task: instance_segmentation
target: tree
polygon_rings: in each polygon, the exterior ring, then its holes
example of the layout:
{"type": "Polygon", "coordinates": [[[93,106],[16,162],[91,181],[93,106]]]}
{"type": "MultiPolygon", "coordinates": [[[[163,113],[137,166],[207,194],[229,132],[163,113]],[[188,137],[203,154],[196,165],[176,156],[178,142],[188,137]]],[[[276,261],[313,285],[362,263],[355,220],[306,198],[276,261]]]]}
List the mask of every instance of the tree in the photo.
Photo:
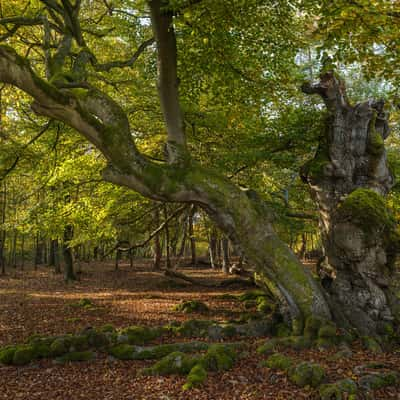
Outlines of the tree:
{"type": "MultiPolygon", "coordinates": [[[[99,149],[108,163],[102,174],[105,180],[132,189],[153,200],[165,202],[192,203],[204,209],[234,245],[240,248],[248,261],[256,266],[258,282],[270,289],[286,308],[295,324],[295,331],[300,332],[306,318],[313,315],[326,319],[332,319],[330,308],[322,289],[285,243],[280,240],[273,227],[274,213],[255,191],[242,189],[218,171],[196,161],[190,151],[178,89],[177,37],[174,22],[186,10],[190,10],[191,1],[166,2],[159,0],[153,0],[148,2],[157,50],[159,99],[165,123],[167,136],[165,147],[166,160],[154,160],[143,153],[135,143],[129,117],[119,103],[106,93],[100,81],[90,81],[91,71],[109,71],[115,68],[130,66],[154,41],[149,39],[139,46],[133,57],[126,61],[101,63],[90,48],[81,25],[81,1],[72,2],[63,0],[62,4],[48,0],[43,0],[44,12],[33,18],[22,17],[0,22],[13,26],[4,35],[7,39],[16,30],[25,25],[42,27],[44,63],[39,68],[20,55],[15,49],[4,45],[0,47],[0,81],[18,87],[33,98],[32,109],[37,115],[61,121],[73,128],[99,149]]],[[[282,46],[282,52],[277,56],[279,47],[274,44],[292,38],[287,24],[297,20],[296,10],[282,4],[278,14],[271,8],[257,2],[246,2],[249,11],[258,18],[275,18],[275,23],[285,20],[285,34],[274,39],[272,33],[270,53],[279,70],[286,72],[285,55],[292,56],[294,48],[282,46]]],[[[266,74],[260,61],[265,50],[259,50],[260,57],[250,73],[266,74]]],[[[254,34],[247,15],[240,20],[254,34]]],[[[241,41],[241,35],[230,29],[230,35],[236,40],[241,41]]],[[[231,5],[239,10],[243,2],[237,1],[231,5]]],[[[188,67],[186,73],[197,73],[188,67]]],[[[238,55],[230,49],[233,58],[238,55]]],[[[271,67],[273,79],[275,70],[271,67]]],[[[248,100],[250,110],[252,102],[248,100]]]]}
{"type": "Polygon", "coordinates": [[[383,101],[367,101],[353,106],[348,101],[343,81],[332,71],[323,72],[319,84],[303,84],[304,93],[321,95],[328,111],[324,130],[321,134],[319,146],[314,158],[303,167],[302,174],[303,180],[308,183],[312,194],[318,205],[320,212],[320,227],[322,231],[325,254],[325,259],[322,264],[326,274],[325,284],[336,318],[343,326],[356,326],[359,331],[366,334],[379,331],[384,323],[393,321],[395,309],[400,304],[393,291],[394,262],[400,239],[394,218],[384,199],[394,184],[394,178],[387,161],[384,141],[389,135],[388,114],[385,110],[383,101]]]}

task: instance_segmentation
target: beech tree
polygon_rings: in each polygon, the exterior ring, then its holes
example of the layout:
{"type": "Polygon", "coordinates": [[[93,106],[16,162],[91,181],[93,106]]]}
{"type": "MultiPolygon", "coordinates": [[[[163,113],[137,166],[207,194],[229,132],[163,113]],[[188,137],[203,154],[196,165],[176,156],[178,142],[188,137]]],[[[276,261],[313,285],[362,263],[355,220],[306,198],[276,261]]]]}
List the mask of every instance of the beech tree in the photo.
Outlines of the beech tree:
{"type": "MultiPolygon", "coordinates": [[[[327,292],[314,278],[276,233],[273,226],[274,213],[255,191],[242,189],[219,171],[195,160],[190,151],[179,90],[177,38],[175,19],[197,5],[198,1],[174,1],[150,0],[144,7],[149,11],[154,38],[145,39],[129,60],[100,62],[99,56],[86,39],[89,34],[103,37],[106,33],[95,30],[96,21],[89,21],[90,29],[82,25],[86,9],[96,5],[96,1],[41,0],[34,16],[15,16],[2,18],[0,24],[7,28],[1,38],[14,46],[0,45],[0,81],[17,87],[33,98],[31,108],[36,115],[64,122],[82,135],[104,155],[107,165],[102,174],[104,179],[117,185],[125,186],[153,200],[164,202],[190,203],[201,207],[255,267],[259,284],[267,288],[278,298],[292,320],[294,333],[301,333],[306,318],[313,316],[328,320],[334,319],[342,326],[353,325],[364,333],[377,333],[379,321],[393,322],[395,298],[389,301],[380,284],[376,284],[377,276],[364,269],[385,267],[390,271],[393,233],[391,218],[380,196],[387,193],[391,185],[391,176],[387,169],[383,141],[388,133],[382,106],[376,102],[352,109],[345,100],[342,84],[331,71],[324,75],[319,85],[304,85],[305,92],[321,94],[332,116],[328,123],[329,136],[324,147],[322,143],[314,161],[302,173],[319,203],[327,259],[332,268],[339,272],[331,274],[332,283],[327,292]],[[159,101],[166,128],[165,160],[155,160],[141,151],[135,140],[136,134],[122,100],[109,96],[102,82],[89,79],[92,71],[111,71],[116,68],[129,68],[155,41],[157,56],[159,101]],[[373,233],[374,245],[364,244],[361,237],[368,232],[359,226],[358,215],[374,210],[377,203],[384,219],[377,235],[373,233]],[[41,57],[23,56],[15,36],[20,27],[32,26],[43,38],[40,45],[34,46],[41,57]],[[353,305],[364,312],[365,318],[358,320],[351,319],[346,308],[361,293],[367,291],[365,302],[353,305]],[[344,239],[332,244],[332,234],[348,229],[358,241],[344,239]],[[359,194],[377,199],[372,207],[359,208],[359,194]],[[340,139],[359,124],[363,126],[356,131],[356,141],[340,139]],[[360,291],[352,272],[355,268],[364,277],[360,291]],[[343,259],[337,255],[342,246],[350,248],[348,258],[343,259]],[[367,266],[358,261],[367,252],[374,253],[367,266]],[[359,165],[368,164],[375,172],[359,173],[359,165]],[[319,169],[323,170],[322,176],[331,177],[320,180],[314,176],[319,169]],[[350,161],[336,155],[352,154],[350,161]],[[352,285],[343,285],[349,274],[352,285]],[[345,182],[337,187],[339,177],[345,182]],[[340,118],[345,113],[351,120],[340,118]],[[365,185],[365,177],[372,181],[365,185]],[[325,158],[319,161],[323,150],[325,158]],[[359,110],[364,116],[359,118],[359,110]]],[[[273,18],[277,24],[296,19],[297,11],[282,1],[282,7],[255,1],[243,3],[237,0],[236,8],[250,8],[253,14],[273,18]]],[[[278,63],[287,49],[271,46],[266,53],[278,63]]],[[[118,11],[130,14],[139,5],[132,3],[118,11]]],[[[114,12],[114,7],[104,1],[105,11],[102,18],[114,12]]],[[[231,28],[230,35],[240,37],[240,33],[231,28]]],[[[147,23],[139,22],[142,29],[147,23]]],[[[210,1],[203,7],[212,6],[210,1]]]]}

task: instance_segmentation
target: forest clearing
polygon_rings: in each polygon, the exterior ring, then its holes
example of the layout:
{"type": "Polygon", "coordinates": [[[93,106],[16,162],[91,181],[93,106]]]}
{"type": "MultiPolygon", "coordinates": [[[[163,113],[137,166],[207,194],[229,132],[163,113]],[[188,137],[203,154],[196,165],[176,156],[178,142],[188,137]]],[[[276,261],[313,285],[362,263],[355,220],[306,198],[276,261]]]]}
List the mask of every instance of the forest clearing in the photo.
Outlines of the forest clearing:
{"type": "MultiPolygon", "coordinates": [[[[131,326],[147,326],[152,327],[195,319],[216,321],[220,323],[239,319],[242,314],[256,313],[255,308],[238,299],[250,290],[237,285],[234,289],[218,288],[218,283],[230,278],[223,274],[208,269],[188,268],[183,271],[190,276],[215,286],[210,288],[172,280],[162,274],[152,271],[150,262],[135,263],[133,270],[127,263],[122,264],[119,271],[114,271],[112,263],[85,264],[79,281],[66,284],[60,275],[56,275],[47,267],[40,267],[38,271],[16,271],[5,280],[1,280],[0,297],[1,308],[0,345],[26,342],[32,335],[53,336],[81,332],[90,327],[98,329],[110,324],[118,330],[131,326]],[[187,313],[173,309],[183,301],[201,301],[208,306],[208,311],[187,313]],[[87,306],[78,306],[82,299],[88,299],[87,306]]],[[[148,345],[174,343],[178,340],[188,342],[195,340],[223,343],[241,342],[244,346],[243,353],[230,370],[223,372],[210,372],[203,387],[182,392],[185,376],[141,376],[140,371],[154,364],[154,360],[121,361],[109,355],[104,349],[96,352],[95,358],[89,361],[71,362],[64,363],[49,359],[39,360],[25,367],[7,366],[0,367],[1,399],[144,399],[148,400],[187,399],[315,399],[319,398],[316,390],[309,386],[300,388],[289,380],[285,372],[261,365],[269,356],[256,351],[261,345],[273,338],[269,335],[247,338],[239,335],[226,338],[206,339],[202,337],[180,337],[169,333],[163,337],[152,340],[148,345]]],[[[282,347],[280,353],[292,358],[295,362],[306,361],[319,363],[326,372],[328,383],[348,378],[359,379],[369,373],[399,372],[400,351],[385,353],[367,350],[361,342],[354,342],[351,347],[313,348],[296,349],[282,347]]],[[[398,399],[398,391],[393,385],[373,391],[374,399],[398,399]]]]}

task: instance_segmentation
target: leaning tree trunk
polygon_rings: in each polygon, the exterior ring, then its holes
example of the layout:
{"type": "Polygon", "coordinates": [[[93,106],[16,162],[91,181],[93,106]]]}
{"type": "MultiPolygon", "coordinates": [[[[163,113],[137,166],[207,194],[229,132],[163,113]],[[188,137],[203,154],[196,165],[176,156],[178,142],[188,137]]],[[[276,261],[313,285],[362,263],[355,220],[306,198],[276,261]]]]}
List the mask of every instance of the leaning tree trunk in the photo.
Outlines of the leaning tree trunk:
{"type": "Polygon", "coordinates": [[[312,195],[319,207],[324,253],[324,258],[320,270],[323,284],[329,294],[329,300],[336,320],[343,326],[355,326],[362,334],[377,334],[395,320],[394,309],[396,299],[390,287],[394,270],[394,261],[398,239],[394,219],[387,207],[384,199],[395,182],[387,162],[384,140],[389,136],[388,117],[383,101],[369,101],[351,106],[347,100],[344,83],[331,71],[321,75],[320,83],[314,85],[306,84],[302,87],[305,93],[316,93],[322,96],[328,110],[325,125],[315,157],[302,168],[302,179],[309,184],[312,195]]]}

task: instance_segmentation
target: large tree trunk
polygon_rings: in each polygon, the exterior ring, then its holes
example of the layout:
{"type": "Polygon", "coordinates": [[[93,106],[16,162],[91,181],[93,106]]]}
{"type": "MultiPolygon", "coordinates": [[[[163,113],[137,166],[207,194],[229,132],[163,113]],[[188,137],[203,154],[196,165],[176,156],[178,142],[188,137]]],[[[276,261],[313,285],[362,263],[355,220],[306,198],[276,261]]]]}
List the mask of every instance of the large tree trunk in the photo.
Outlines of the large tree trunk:
{"type": "Polygon", "coordinates": [[[344,84],[332,71],[321,75],[320,83],[313,85],[305,84],[302,89],[307,93],[317,93],[322,96],[328,110],[328,114],[315,157],[302,168],[302,178],[309,186],[313,197],[317,203],[320,211],[320,221],[325,257],[321,267],[322,281],[329,295],[329,299],[336,318],[341,325],[354,326],[363,334],[375,334],[380,332],[387,323],[392,323],[395,317],[393,310],[394,303],[398,302],[391,290],[391,282],[394,269],[394,260],[398,238],[395,229],[395,222],[386,206],[384,198],[393,185],[394,180],[387,163],[384,141],[390,133],[383,101],[376,102],[370,101],[353,106],[347,101],[344,84]]]}

